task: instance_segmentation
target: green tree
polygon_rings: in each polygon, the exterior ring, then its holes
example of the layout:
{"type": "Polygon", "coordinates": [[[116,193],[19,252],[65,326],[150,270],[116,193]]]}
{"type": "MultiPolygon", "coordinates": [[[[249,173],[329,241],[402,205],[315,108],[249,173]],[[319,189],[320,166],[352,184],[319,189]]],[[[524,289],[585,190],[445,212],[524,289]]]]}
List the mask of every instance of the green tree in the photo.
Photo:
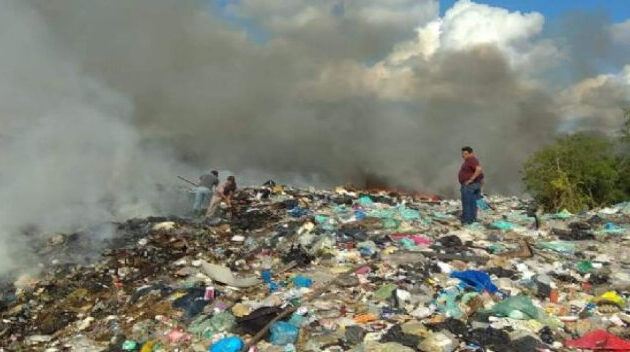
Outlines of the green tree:
{"type": "Polygon", "coordinates": [[[550,211],[558,211],[565,208],[573,212],[579,211],[620,201],[627,195],[626,190],[619,187],[621,178],[619,168],[620,159],[614,151],[614,143],[608,138],[601,136],[582,134],[578,134],[557,139],[555,143],[544,148],[532,156],[524,165],[524,180],[527,190],[532,193],[538,202],[550,211]]]}
{"type": "Polygon", "coordinates": [[[617,151],[620,159],[618,169],[619,173],[618,188],[623,192],[630,195],[630,109],[625,108],[624,111],[624,123],[621,130],[617,151]]]}

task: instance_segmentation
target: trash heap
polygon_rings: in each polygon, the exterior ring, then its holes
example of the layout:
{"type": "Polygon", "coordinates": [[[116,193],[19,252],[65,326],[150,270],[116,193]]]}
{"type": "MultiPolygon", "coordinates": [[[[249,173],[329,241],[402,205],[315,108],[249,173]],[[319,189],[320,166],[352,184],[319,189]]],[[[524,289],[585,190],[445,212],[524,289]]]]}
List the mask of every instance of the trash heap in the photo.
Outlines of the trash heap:
{"type": "Polygon", "coordinates": [[[415,351],[438,352],[463,351],[568,351],[577,348],[600,351],[630,351],[630,203],[579,214],[534,214],[526,203],[516,198],[491,198],[480,214],[480,223],[461,227],[458,218],[458,201],[425,201],[400,193],[370,193],[341,188],[329,191],[292,189],[273,185],[240,190],[233,211],[211,220],[176,218],[134,219],[117,225],[117,234],[96,262],[80,265],[59,259],[82,235],[63,235],[43,246],[45,267],[38,275],[17,278],[0,286],[0,346],[9,351],[208,351],[215,352],[252,351],[415,351]]]}

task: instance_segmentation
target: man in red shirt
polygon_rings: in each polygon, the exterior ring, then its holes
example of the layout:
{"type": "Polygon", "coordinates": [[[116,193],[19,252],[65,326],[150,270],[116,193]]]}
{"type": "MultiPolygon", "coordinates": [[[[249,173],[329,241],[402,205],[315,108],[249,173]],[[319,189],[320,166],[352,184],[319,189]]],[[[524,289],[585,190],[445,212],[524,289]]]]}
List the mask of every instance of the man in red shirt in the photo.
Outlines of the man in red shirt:
{"type": "Polygon", "coordinates": [[[458,176],[459,182],[461,186],[462,212],[462,223],[466,224],[470,224],[477,221],[477,201],[481,196],[481,187],[484,177],[481,164],[475,156],[472,148],[467,146],[461,149],[464,161],[460,169],[458,176]]]}

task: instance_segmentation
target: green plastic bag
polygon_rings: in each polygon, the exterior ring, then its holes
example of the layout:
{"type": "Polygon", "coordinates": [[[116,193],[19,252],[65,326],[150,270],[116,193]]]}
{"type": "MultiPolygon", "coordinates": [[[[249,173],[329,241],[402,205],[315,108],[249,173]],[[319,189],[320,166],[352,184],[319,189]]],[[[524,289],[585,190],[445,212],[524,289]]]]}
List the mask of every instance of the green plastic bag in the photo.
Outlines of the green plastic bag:
{"type": "Polygon", "coordinates": [[[395,214],[393,210],[391,209],[381,209],[377,210],[374,210],[369,212],[367,215],[378,218],[383,219],[393,218],[395,214]]]}
{"type": "Polygon", "coordinates": [[[504,317],[509,317],[515,319],[527,320],[528,319],[537,319],[539,315],[538,309],[534,306],[530,298],[526,296],[518,295],[506,299],[496,304],[488,311],[493,315],[504,317]]]}
{"type": "Polygon", "coordinates": [[[315,217],[315,221],[320,224],[323,223],[327,222],[329,221],[329,217],[324,215],[318,214],[315,217]]]}
{"type": "Polygon", "coordinates": [[[329,231],[333,231],[337,228],[336,227],[331,221],[329,217],[324,215],[319,214],[315,216],[315,221],[319,224],[321,225],[322,229],[329,231]]]}
{"type": "Polygon", "coordinates": [[[418,220],[420,219],[420,215],[418,211],[413,209],[408,208],[403,205],[399,208],[399,212],[401,216],[404,220],[418,220]]]}
{"type": "Polygon", "coordinates": [[[511,230],[515,228],[517,226],[516,225],[512,223],[507,221],[500,220],[492,223],[491,226],[493,228],[501,230],[511,230]]]}
{"type": "Polygon", "coordinates": [[[576,264],[576,268],[578,271],[579,272],[583,274],[591,272],[593,272],[595,269],[590,261],[582,261],[576,264]]]}
{"type": "Polygon", "coordinates": [[[388,283],[383,285],[373,293],[373,296],[378,299],[384,300],[388,299],[397,288],[397,285],[390,283],[388,283]]]}
{"type": "Polygon", "coordinates": [[[370,206],[374,204],[373,200],[368,196],[364,196],[364,197],[359,198],[358,203],[362,206],[370,206]]]}
{"type": "Polygon", "coordinates": [[[457,300],[461,293],[460,289],[456,286],[443,290],[433,302],[436,306],[438,310],[443,313],[448,317],[450,317],[458,319],[462,317],[463,313],[458,304],[457,300]]]}
{"type": "Polygon", "coordinates": [[[568,209],[563,209],[562,211],[553,215],[553,218],[560,219],[566,219],[574,215],[567,210],[568,209]]]}
{"type": "Polygon", "coordinates": [[[419,251],[420,249],[413,240],[412,240],[408,238],[403,238],[397,242],[406,250],[411,251],[419,251]]]}
{"type": "Polygon", "coordinates": [[[398,220],[391,218],[387,218],[382,220],[384,230],[385,229],[396,229],[399,227],[400,223],[398,220]]]}
{"type": "Polygon", "coordinates": [[[231,331],[236,324],[236,320],[234,316],[228,312],[224,311],[214,315],[213,317],[208,319],[208,316],[202,315],[191,322],[188,328],[188,331],[198,337],[209,338],[220,332],[224,332],[231,331]]]}

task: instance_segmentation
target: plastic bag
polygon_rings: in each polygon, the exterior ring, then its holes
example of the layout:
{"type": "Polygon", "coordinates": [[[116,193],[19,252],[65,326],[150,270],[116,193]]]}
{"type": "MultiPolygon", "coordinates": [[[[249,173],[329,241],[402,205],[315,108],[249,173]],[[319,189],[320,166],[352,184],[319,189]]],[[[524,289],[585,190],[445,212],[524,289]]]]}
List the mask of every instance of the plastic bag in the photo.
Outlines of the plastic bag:
{"type": "Polygon", "coordinates": [[[416,235],[412,235],[408,237],[414,241],[416,245],[427,246],[428,246],[432,244],[432,240],[429,238],[428,238],[421,236],[416,235]]]}
{"type": "Polygon", "coordinates": [[[332,231],[336,229],[335,221],[332,219],[324,215],[315,215],[315,220],[323,229],[328,231],[332,231]]]}
{"type": "Polygon", "coordinates": [[[173,308],[183,309],[187,318],[191,318],[195,317],[200,314],[208,303],[209,302],[203,299],[205,292],[205,288],[194,287],[187,290],[186,294],[174,300],[172,304],[173,308]]]}
{"type": "Polygon", "coordinates": [[[289,211],[289,215],[291,215],[293,217],[301,217],[308,214],[308,209],[301,208],[297,206],[290,210],[289,211]]]}
{"type": "Polygon", "coordinates": [[[420,219],[420,215],[418,211],[413,209],[408,208],[404,206],[399,207],[399,212],[401,216],[404,220],[415,220],[420,219]]]}
{"type": "Polygon", "coordinates": [[[239,352],[243,348],[244,344],[242,340],[238,337],[228,337],[220,340],[215,343],[209,348],[209,352],[239,352]]]}
{"type": "Polygon", "coordinates": [[[399,243],[405,250],[410,251],[419,251],[420,249],[412,239],[408,238],[405,237],[400,240],[399,243]]]}
{"type": "Polygon", "coordinates": [[[576,268],[578,271],[579,272],[583,274],[591,272],[595,270],[595,269],[590,261],[581,261],[576,264],[576,268]]]}
{"type": "Polygon", "coordinates": [[[285,345],[296,342],[298,336],[299,328],[286,322],[278,321],[271,326],[270,331],[271,333],[270,338],[270,342],[274,345],[285,345]]]}
{"type": "Polygon", "coordinates": [[[214,315],[213,317],[209,319],[209,324],[211,331],[218,332],[223,332],[230,331],[234,327],[236,323],[236,318],[230,313],[226,311],[214,315]]]}
{"type": "Polygon", "coordinates": [[[139,345],[136,341],[130,340],[126,340],[122,345],[122,350],[127,351],[131,351],[136,350],[138,349],[139,345]]]}
{"type": "Polygon", "coordinates": [[[516,319],[536,319],[539,317],[539,313],[537,309],[533,304],[530,298],[526,296],[518,295],[506,299],[497,303],[490,309],[490,313],[494,315],[516,319]]]}
{"type": "Polygon", "coordinates": [[[499,220],[492,223],[491,226],[493,228],[501,230],[511,230],[515,228],[517,226],[516,225],[510,222],[501,220],[499,220]]]}
{"type": "Polygon", "coordinates": [[[556,252],[563,253],[573,253],[575,250],[575,245],[572,243],[564,241],[550,241],[548,242],[541,242],[537,244],[538,247],[544,249],[548,249],[556,252]]]}
{"type": "Polygon", "coordinates": [[[486,291],[491,293],[495,293],[499,290],[492,282],[489,275],[486,272],[473,270],[469,270],[465,271],[455,271],[451,273],[450,277],[459,279],[466,284],[473,287],[477,292],[486,291]]]}
{"type": "Polygon", "coordinates": [[[441,292],[435,301],[438,310],[444,313],[448,317],[456,318],[460,318],[464,315],[458,304],[457,299],[461,293],[458,287],[454,286],[441,292]]]}
{"type": "Polygon", "coordinates": [[[312,279],[302,276],[297,276],[292,280],[294,285],[299,288],[310,288],[312,285],[313,284],[312,279]]]}
{"type": "Polygon", "coordinates": [[[603,232],[607,234],[621,234],[625,233],[626,229],[623,227],[618,226],[615,224],[611,222],[607,222],[604,226],[604,228],[603,232]]]}
{"type": "Polygon", "coordinates": [[[400,223],[398,220],[391,218],[385,218],[382,223],[384,229],[396,229],[399,227],[400,223]]]}
{"type": "Polygon", "coordinates": [[[613,291],[609,291],[594,299],[592,300],[596,303],[607,304],[613,304],[621,308],[625,308],[626,302],[623,297],[622,297],[615,292],[613,291]]]}
{"type": "Polygon", "coordinates": [[[290,324],[297,327],[301,327],[308,323],[308,322],[307,318],[303,315],[298,313],[299,312],[294,312],[288,322],[290,324]]]}
{"type": "Polygon", "coordinates": [[[271,271],[267,269],[266,269],[261,272],[261,279],[267,286],[270,291],[271,292],[275,292],[279,287],[277,283],[273,281],[271,271]]]}
{"type": "MultiPolygon", "coordinates": [[[[203,337],[210,338],[219,331],[215,325],[217,320],[213,321],[209,316],[205,315],[201,315],[190,323],[187,329],[190,333],[199,338],[203,337]]],[[[221,326],[218,327],[221,328],[221,326]]]]}
{"type": "Polygon", "coordinates": [[[397,288],[398,287],[394,284],[389,283],[382,286],[373,293],[373,295],[375,298],[383,300],[388,299],[397,288]]]}
{"type": "Polygon", "coordinates": [[[574,215],[567,210],[568,209],[563,209],[562,211],[553,215],[552,217],[558,219],[566,219],[574,215]]]}
{"type": "Polygon", "coordinates": [[[484,211],[489,209],[489,207],[487,203],[484,198],[479,198],[477,201],[477,206],[480,210],[484,210],[484,211]]]}
{"type": "Polygon", "coordinates": [[[358,199],[358,203],[362,206],[370,206],[374,204],[373,200],[368,196],[365,196],[358,199]]]}
{"type": "Polygon", "coordinates": [[[378,252],[378,248],[374,242],[372,241],[364,241],[363,242],[359,242],[356,246],[359,251],[363,256],[370,257],[376,253],[378,252]]]}
{"type": "Polygon", "coordinates": [[[586,334],[581,338],[565,341],[565,346],[578,348],[582,349],[601,350],[623,352],[630,352],[630,341],[625,340],[614,335],[604,330],[596,330],[586,334]]]}

